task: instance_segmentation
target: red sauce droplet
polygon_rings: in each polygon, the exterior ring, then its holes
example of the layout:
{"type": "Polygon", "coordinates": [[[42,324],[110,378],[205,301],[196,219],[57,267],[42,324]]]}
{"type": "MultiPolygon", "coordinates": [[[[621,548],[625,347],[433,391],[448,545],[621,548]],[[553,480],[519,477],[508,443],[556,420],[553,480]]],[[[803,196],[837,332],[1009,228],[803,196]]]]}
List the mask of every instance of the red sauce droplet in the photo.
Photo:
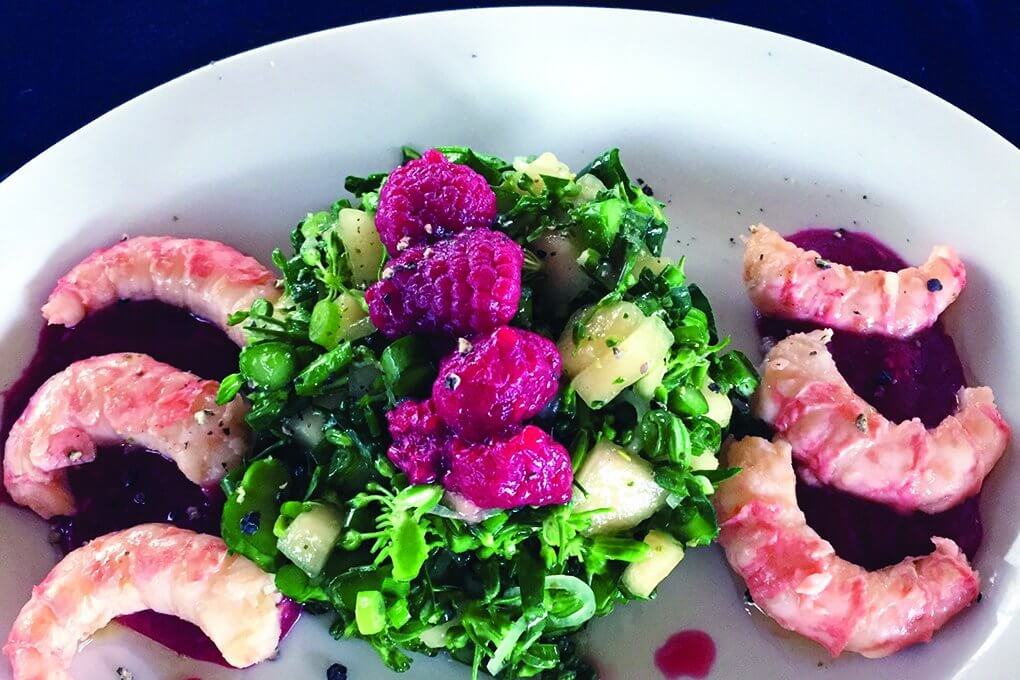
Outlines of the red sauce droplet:
{"type": "Polygon", "coordinates": [[[716,657],[716,647],[711,637],[703,631],[691,629],[678,632],[670,637],[655,653],[655,664],[665,677],[670,680],[687,677],[700,679],[708,676],[716,657]]]}

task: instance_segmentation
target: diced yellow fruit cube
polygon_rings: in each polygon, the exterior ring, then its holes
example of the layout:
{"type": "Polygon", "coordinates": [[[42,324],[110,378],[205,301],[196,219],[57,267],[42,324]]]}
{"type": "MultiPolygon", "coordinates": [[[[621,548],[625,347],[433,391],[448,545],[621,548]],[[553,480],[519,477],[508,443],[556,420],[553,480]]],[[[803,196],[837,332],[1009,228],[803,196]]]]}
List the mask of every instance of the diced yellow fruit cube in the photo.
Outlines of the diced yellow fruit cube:
{"type": "Polygon", "coordinates": [[[652,467],[649,463],[608,441],[602,440],[590,450],[576,476],[576,481],[582,490],[574,502],[574,511],[606,510],[592,517],[588,534],[609,534],[635,527],[663,506],[668,493],[655,482],[652,467]]]}
{"type": "Polygon", "coordinates": [[[352,279],[357,284],[373,283],[377,280],[381,263],[385,252],[372,216],[361,210],[350,208],[344,208],[339,211],[337,230],[348,256],[352,271],[352,279]]]}
{"type": "Polygon", "coordinates": [[[343,522],[339,512],[332,506],[324,504],[317,505],[295,517],[278,541],[278,547],[281,553],[312,578],[320,573],[331,553],[342,530],[343,522]]]}
{"type": "Polygon", "coordinates": [[[644,540],[650,549],[642,561],[629,564],[622,575],[622,583],[630,592],[639,597],[649,597],[655,589],[675,568],[683,559],[685,552],[682,545],[667,533],[657,530],[650,530],[644,540]]]}
{"type": "Polygon", "coordinates": [[[559,347],[564,369],[568,376],[573,377],[579,374],[597,358],[611,352],[612,346],[618,344],[635,330],[646,317],[637,306],[629,302],[617,302],[597,309],[585,325],[584,337],[575,345],[573,337],[573,328],[576,321],[592,312],[590,307],[579,310],[568,322],[559,341],[559,347]]]}
{"type": "Polygon", "coordinates": [[[641,324],[621,342],[597,358],[575,377],[572,384],[577,393],[589,406],[596,407],[606,403],[619,394],[622,390],[638,381],[664,360],[673,342],[673,335],[660,317],[645,317],[641,324]]]}
{"type": "Polygon", "coordinates": [[[707,384],[700,389],[708,404],[709,409],[705,416],[720,425],[720,427],[725,428],[730,424],[733,408],[732,403],[727,395],[720,392],[711,390],[707,384]]]}

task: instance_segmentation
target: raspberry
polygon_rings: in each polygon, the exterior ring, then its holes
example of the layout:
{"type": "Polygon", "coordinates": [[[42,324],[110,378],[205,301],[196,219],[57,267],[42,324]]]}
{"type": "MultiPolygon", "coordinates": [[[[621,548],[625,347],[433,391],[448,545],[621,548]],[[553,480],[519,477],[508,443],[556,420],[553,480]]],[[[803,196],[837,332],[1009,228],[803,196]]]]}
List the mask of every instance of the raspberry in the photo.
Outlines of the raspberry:
{"type": "Polygon", "coordinates": [[[454,432],[465,438],[476,440],[501,432],[511,425],[518,424],[537,415],[556,393],[561,369],[561,359],[555,343],[540,335],[505,325],[476,340],[473,345],[466,341],[461,341],[460,348],[442,361],[432,392],[436,412],[454,432]]]}
{"type": "Polygon", "coordinates": [[[414,332],[437,332],[458,336],[467,336],[491,330],[508,322],[516,313],[520,297],[523,254],[521,247],[504,233],[477,228],[431,246],[418,246],[407,249],[390,262],[383,271],[383,278],[368,289],[366,298],[372,323],[388,337],[397,337],[414,332]]]}
{"type": "Polygon", "coordinates": [[[387,452],[388,458],[401,470],[405,473],[412,484],[430,483],[436,480],[445,464],[444,460],[448,437],[447,431],[441,420],[436,414],[430,401],[415,401],[409,400],[401,403],[386,414],[390,432],[393,442],[387,452]]]}
{"type": "Polygon", "coordinates": [[[467,166],[452,163],[439,151],[432,149],[419,158],[396,169],[389,175],[380,192],[375,222],[382,241],[392,255],[409,246],[439,240],[467,229],[490,227],[496,215],[496,197],[485,178],[467,166]]]}
{"type": "Polygon", "coordinates": [[[449,468],[442,479],[445,489],[460,494],[480,508],[515,508],[527,505],[538,506],[567,503],[571,498],[573,478],[571,460],[566,449],[540,428],[529,425],[512,434],[495,437],[484,443],[474,443],[455,437],[450,440],[448,459],[449,468]]]}

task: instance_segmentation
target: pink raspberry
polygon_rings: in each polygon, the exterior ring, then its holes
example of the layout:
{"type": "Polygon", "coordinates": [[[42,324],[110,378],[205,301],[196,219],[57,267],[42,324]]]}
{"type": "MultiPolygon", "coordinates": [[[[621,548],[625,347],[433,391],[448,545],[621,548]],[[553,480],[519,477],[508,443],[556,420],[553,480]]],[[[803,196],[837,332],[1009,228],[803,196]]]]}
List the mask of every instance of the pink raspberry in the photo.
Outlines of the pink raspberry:
{"type": "Polygon", "coordinates": [[[555,344],[541,335],[509,326],[503,326],[475,340],[474,344],[462,339],[458,349],[442,361],[432,392],[436,412],[454,432],[463,437],[477,441],[536,416],[556,394],[561,368],[561,359],[555,344]]]}
{"type": "Polygon", "coordinates": [[[380,192],[375,222],[382,241],[392,255],[409,246],[439,240],[467,229],[490,227],[496,215],[496,197],[485,178],[467,166],[452,163],[439,151],[431,148],[420,158],[409,162],[393,171],[386,180],[380,192]]]}
{"type": "Polygon", "coordinates": [[[445,456],[449,435],[442,421],[435,412],[431,401],[417,401],[409,400],[401,403],[386,414],[390,432],[393,442],[387,452],[388,458],[401,470],[405,473],[412,484],[430,483],[436,480],[445,466],[445,456]]]}
{"type": "Polygon", "coordinates": [[[442,480],[446,489],[460,494],[480,508],[515,508],[528,505],[539,506],[567,503],[571,498],[573,477],[571,460],[566,449],[540,428],[529,425],[513,434],[506,434],[483,443],[474,443],[455,437],[451,439],[448,457],[449,468],[442,480]]]}
{"type": "Polygon", "coordinates": [[[367,289],[366,298],[372,323],[388,337],[397,337],[414,332],[435,332],[458,336],[471,336],[506,324],[516,313],[520,297],[523,253],[519,245],[503,233],[476,228],[430,246],[421,245],[407,249],[388,263],[383,272],[383,278],[367,289]]]}

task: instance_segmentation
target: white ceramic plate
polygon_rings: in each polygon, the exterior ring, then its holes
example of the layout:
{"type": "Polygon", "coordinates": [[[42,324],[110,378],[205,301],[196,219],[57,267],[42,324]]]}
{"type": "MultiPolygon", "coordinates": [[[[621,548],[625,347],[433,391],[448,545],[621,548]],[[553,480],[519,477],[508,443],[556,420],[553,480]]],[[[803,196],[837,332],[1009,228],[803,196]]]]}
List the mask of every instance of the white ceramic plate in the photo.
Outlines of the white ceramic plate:
{"type": "MultiPolygon", "coordinates": [[[[112,111],[41,155],[0,185],[1,287],[9,297],[0,310],[0,385],[16,378],[31,354],[41,321],[38,308],[57,276],[90,250],[126,233],[218,237],[265,259],[306,211],[326,206],[342,191],[342,177],[391,167],[400,145],[465,144],[507,156],[553,150],[575,168],[609,145],[621,147],[627,167],[654,186],[673,224],[667,254],[689,256],[689,272],[708,289],[724,328],[744,350],[755,351],[750,308],[739,281],[739,247],[730,243],[750,222],[762,220],[786,232],[817,224],[869,229],[916,262],[938,241],[957,245],[968,265],[970,285],[949,314],[949,324],[974,381],[992,384],[1008,417],[1020,424],[1020,361],[1011,341],[1020,336],[1016,219],[1020,212],[1020,152],[973,119],[913,85],[846,57],[778,35],[720,22],[660,14],[584,9],[499,9],[408,17],[317,33],[211,64],[112,111]]],[[[977,560],[985,597],[928,644],[877,662],[853,656],[832,661],[820,650],[745,612],[738,587],[716,548],[693,550],[653,603],[630,605],[594,627],[592,645],[610,680],[657,678],[652,653],[670,633],[686,627],[702,628],[716,638],[719,654],[713,677],[938,678],[1002,678],[1015,672],[1013,640],[1020,640],[1016,539],[1020,525],[1020,464],[1011,451],[992,474],[984,498],[987,538],[977,560]]],[[[43,521],[5,506],[0,509],[0,633],[5,637],[13,617],[53,561],[43,521]]],[[[75,660],[76,678],[112,678],[115,666],[125,665],[139,678],[236,678],[242,674],[183,660],[131,633],[110,627],[75,660]]],[[[246,678],[320,678],[333,660],[349,665],[352,680],[389,677],[366,644],[332,641],[322,622],[307,617],[283,645],[281,658],[243,674],[246,678]]],[[[467,677],[462,668],[444,660],[418,660],[408,678],[467,677]]]]}

